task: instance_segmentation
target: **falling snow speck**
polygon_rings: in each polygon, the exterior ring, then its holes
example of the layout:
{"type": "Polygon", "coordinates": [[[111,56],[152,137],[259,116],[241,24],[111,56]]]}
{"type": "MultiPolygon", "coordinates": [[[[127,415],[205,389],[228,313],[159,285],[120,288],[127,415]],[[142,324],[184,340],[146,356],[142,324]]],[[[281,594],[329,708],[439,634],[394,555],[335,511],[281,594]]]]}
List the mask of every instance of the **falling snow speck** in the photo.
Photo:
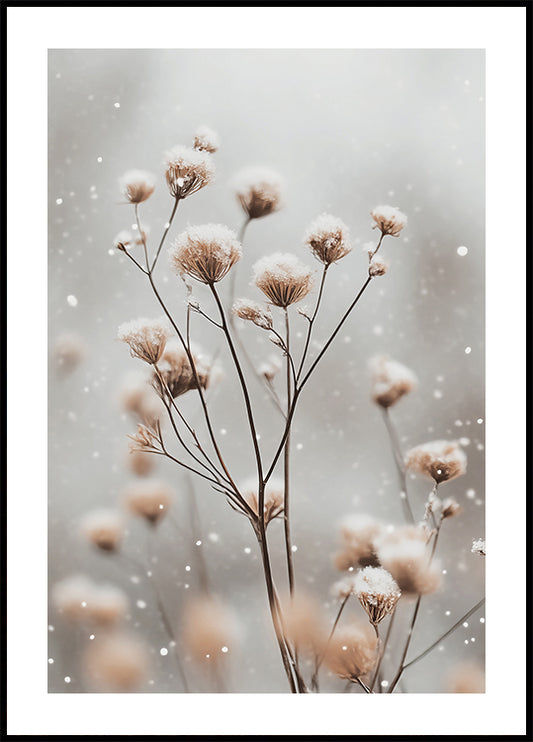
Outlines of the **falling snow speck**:
{"type": "Polygon", "coordinates": [[[98,163],[102,163],[103,161],[103,159],[100,155],[98,158],[97,156],[97,161],[98,163]]]}
{"type": "Polygon", "coordinates": [[[195,543],[196,546],[200,546],[202,545],[202,541],[201,540],[197,540],[195,543]]]}
{"type": "Polygon", "coordinates": [[[57,198],[56,200],[56,204],[59,205],[61,205],[63,203],[63,199],[61,198],[57,198]]]}
{"type": "Polygon", "coordinates": [[[54,663],[54,659],[53,658],[49,658],[48,661],[49,664],[53,664],[54,663]]]}
{"type": "Polygon", "coordinates": [[[462,257],[466,256],[468,253],[468,248],[465,246],[459,246],[457,249],[457,254],[462,257]]]}
{"type": "Polygon", "coordinates": [[[78,304],[78,300],[76,296],[74,295],[68,295],[67,298],[67,303],[72,307],[76,307],[78,304]]]}
{"type": "Polygon", "coordinates": [[[120,108],[120,104],[119,102],[115,102],[114,105],[115,108],[118,109],[120,108]]]}
{"type": "Polygon", "coordinates": [[[469,346],[467,346],[464,351],[466,355],[467,354],[470,354],[472,350],[473,349],[469,346]]]}
{"type": "Polygon", "coordinates": [[[143,609],[146,608],[147,603],[143,600],[137,600],[136,604],[139,609],[143,609]]]}
{"type": "Polygon", "coordinates": [[[67,676],[64,678],[64,682],[68,684],[71,683],[71,677],[69,676],[67,676]]]}
{"type": "Polygon", "coordinates": [[[165,656],[168,655],[168,649],[164,647],[160,649],[160,654],[161,656],[165,656]]]}
{"type": "Polygon", "coordinates": [[[221,650],[223,653],[227,653],[229,650],[227,646],[223,646],[221,649],[221,650]]]}

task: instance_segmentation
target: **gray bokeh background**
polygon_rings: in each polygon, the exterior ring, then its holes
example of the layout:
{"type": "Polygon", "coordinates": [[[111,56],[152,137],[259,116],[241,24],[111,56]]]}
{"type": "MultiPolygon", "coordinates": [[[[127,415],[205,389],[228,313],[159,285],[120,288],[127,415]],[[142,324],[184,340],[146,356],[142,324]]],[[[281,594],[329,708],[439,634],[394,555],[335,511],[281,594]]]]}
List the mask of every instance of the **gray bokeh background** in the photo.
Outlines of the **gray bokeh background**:
{"type": "MultiPolygon", "coordinates": [[[[314,339],[324,341],[364,280],[367,258],[361,246],[377,238],[371,227],[370,209],[381,202],[399,206],[410,219],[399,239],[386,238],[381,250],[390,262],[388,275],[372,283],[302,396],[293,434],[293,534],[298,585],[318,597],[331,621],[337,606],[328,591],[339,576],[330,559],[338,546],[338,521],[347,513],[369,513],[389,523],[402,524],[394,465],[381,416],[369,398],[368,358],[382,352],[409,366],[419,377],[419,388],[392,411],[404,448],[432,439],[461,438],[468,457],[468,473],[441,488],[465,507],[463,513],[444,526],[438,548],[446,573],[442,592],[424,599],[412,651],[422,650],[483,595],[483,560],[470,552],[471,540],[484,534],[484,55],[478,50],[185,50],[56,50],[49,53],[49,328],[51,353],[49,411],[49,584],[76,571],[123,586],[132,601],[131,624],[153,648],[153,666],[144,693],[179,690],[172,658],[158,653],[169,642],[160,626],[146,584],[131,582],[132,570],[90,549],[78,534],[79,519],[93,507],[118,505],[123,488],[134,478],[127,466],[128,436],[135,424],[121,409],[120,392],[129,375],[142,369],[115,336],[122,321],[162,314],[142,275],[111,245],[117,233],[133,225],[133,208],[121,204],[117,178],[133,167],[157,173],[156,193],[140,209],[154,250],[172,206],[162,175],[164,152],[176,144],[191,144],[197,125],[206,124],[221,135],[214,183],[180,204],[170,239],[188,224],[216,222],[238,229],[244,218],[230,185],[232,176],[243,167],[258,165],[277,170],[286,181],[285,209],[249,225],[237,277],[237,295],[261,298],[250,284],[252,264],[263,254],[286,250],[313,264],[301,243],[306,226],[323,210],[339,216],[349,225],[355,250],[329,272],[326,296],[314,339]],[[56,374],[52,350],[58,336],[74,332],[88,349],[82,364],[68,376],[56,374]]],[[[203,548],[213,586],[239,616],[242,640],[226,657],[233,692],[285,692],[286,684],[269,619],[258,551],[250,525],[205,485],[195,483],[202,528],[190,530],[186,480],[177,469],[159,461],[156,476],[168,480],[177,491],[173,519],[163,522],[148,549],[154,575],[177,622],[184,602],[198,587],[195,549],[203,548]]],[[[210,406],[226,457],[238,481],[254,474],[254,462],[231,361],[223,352],[224,379],[210,392],[210,406]]],[[[483,660],[484,637],[481,611],[405,677],[405,689],[411,692],[445,692],[447,673],[462,660],[483,660]]],[[[85,692],[79,661],[89,633],[74,630],[50,609],[50,691],[85,692]]],[[[273,454],[282,423],[254,378],[250,379],[263,450],[273,454]]],[[[155,277],[178,322],[184,319],[184,285],[170,272],[165,249],[155,277]]],[[[246,327],[241,332],[250,354],[260,362],[276,351],[259,329],[246,327]]],[[[131,520],[124,550],[139,560],[146,559],[145,525],[131,520]]],[[[201,317],[193,317],[193,337],[204,350],[217,350],[223,342],[201,317]]],[[[269,528],[280,590],[286,589],[280,522],[269,528]]],[[[421,518],[430,483],[417,479],[410,483],[413,507],[421,518]]],[[[196,397],[185,400],[184,409],[198,420],[196,397]]],[[[190,667],[197,691],[213,690],[190,667]]],[[[293,312],[293,333],[304,332],[305,320],[293,312]]],[[[201,286],[195,293],[206,310],[213,310],[201,286]]],[[[331,680],[323,689],[339,691],[343,683],[331,680]]],[[[399,618],[400,629],[412,610],[409,606],[399,618]]],[[[351,615],[362,615],[354,602],[351,615]]]]}

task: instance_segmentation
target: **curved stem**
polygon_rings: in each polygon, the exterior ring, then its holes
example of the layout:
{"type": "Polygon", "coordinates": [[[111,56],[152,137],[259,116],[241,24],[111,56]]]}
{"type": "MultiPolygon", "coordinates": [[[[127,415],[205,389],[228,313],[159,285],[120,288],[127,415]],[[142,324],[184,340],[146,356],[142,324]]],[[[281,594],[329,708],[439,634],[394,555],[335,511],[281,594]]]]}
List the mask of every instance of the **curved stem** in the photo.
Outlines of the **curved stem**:
{"type": "Polygon", "coordinates": [[[297,374],[297,381],[300,378],[306,358],[311,338],[313,326],[315,320],[318,313],[322,297],[327,272],[329,265],[325,265],[323,271],[319,288],[317,299],[312,317],[310,318],[305,342],[297,374]]]}
{"type": "MultiPolygon", "coordinates": [[[[176,197],[174,204],[172,212],[163,234],[155,256],[151,266],[149,269],[150,274],[152,274],[155,268],[162,248],[164,243],[173,221],[180,199],[176,197]]],[[[144,243],[144,237],[143,240],[144,243]]]]}
{"type": "Polygon", "coordinates": [[[416,523],[414,517],[408,498],[406,476],[405,467],[403,463],[403,458],[397,433],[389,413],[389,408],[383,406],[382,410],[385,423],[389,437],[398,475],[400,490],[400,496],[406,520],[412,524],[416,523]]]}
{"type": "MultiPolygon", "coordinates": [[[[290,525],[290,500],[289,496],[290,490],[290,430],[286,438],[284,450],[284,527],[287,567],[288,572],[289,590],[291,597],[294,595],[294,575],[293,558],[290,525]]],[[[289,316],[287,308],[285,308],[286,342],[287,359],[286,364],[286,382],[287,404],[287,418],[289,414],[291,406],[291,378],[290,355],[290,331],[289,316]]]]}
{"type": "Polygon", "coordinates": [[[372,680],[370,688],[373,690],[380,671],[382,662],[385,654],[386,649],[390,636],[396,613],[396,606],[391,616],[385,637],[381,647],[380,654],[378,660],[372,680]]]}
{"type": "Polygon", "coordinates": [[[317,685],[318,673],[326,655],[328,648],[337,626],[343,611],[351,594],[347,594],[343,599],[336,616],[325,646],[315,665],[315,669],[311,680],[311,684],[314,688],[317,685]]]}

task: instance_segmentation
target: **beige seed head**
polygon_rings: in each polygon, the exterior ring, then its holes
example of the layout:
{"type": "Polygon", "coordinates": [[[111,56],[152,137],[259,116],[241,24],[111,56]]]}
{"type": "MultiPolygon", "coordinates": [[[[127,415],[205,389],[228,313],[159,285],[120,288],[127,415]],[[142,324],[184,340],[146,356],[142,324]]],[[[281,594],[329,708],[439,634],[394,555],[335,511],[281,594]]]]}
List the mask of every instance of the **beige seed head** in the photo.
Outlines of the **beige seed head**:
{"type": "Polygon", "coordinates": [[[121,631],[114,631],[110,633],[99,633],[86,649],[82,659],[84,673],[90,686],[100,691],[119,692],[132,692],[139,688],[146,678],[150,662],[149,655],[149,649],[145,642],[132,634],[121,631]]]}
{"type": "Polygon", "coordinates": [[[416,388],[418,382],[416,376],[406,367],[396,361],[390,359],[386,356],[379,356],[372,358],[369,364],[372,378],[372,398],[374,402],[384,408],[390,407],[396,404],[402,397],[411,392],[416,388]]]}
{"type": "Polygon", "coordinates": [[[317,657],[321,655],[327,643],[328,631],[321,607],[314,597],[301,591],[294,593],[293,597],[288,601],[283,610],[284,624],[287,637],[293,642],[299,653],[317,657]]]}
{"type": "Polygon", "coordinates": [[[466,472],[467,456],[456,441],[437,440],[420,445],[408,451],[405,457],[405,462],[407,469],[432,479],[438,483],[450,480],[466,472]]]}
{"type": "Polygon", "coordinates": [[[155,189],[154,176],[142,170],[131,170],[124,174],[120,180],[120,189],[123,195],[130,204],[138,204],[143,202],[151,196],[155,189]]]}
{"type": "Polygon", "coordinates": [[[121,514],[114,510],[103,508],[99,508],[86,514],[81,523],[82,532],[85,538],[94,546],[103,551],[111,552],[116,551],[119,547],[123,537],[123,526],[121,514]]]}
{"type": "MultiPolygon", "coordinates": [[[[275,518],[279,516],[283,513],[284,503],[284,486],[282,481],[275,478],[271,478],[265,487],[264,500],[264,513],[266,526],[275,518]]],[[[252,479],[248,479],[241,487],[241,492],[244,498],[256,515],[258,514],[258,493],[257,482],[252,479]]]]}
{"type": "Polygon", "coordinates": [[[130,607],[128,598],[124,591],[119,588],[112,585],[94,585],[88,600],[87,613],[89,620],[95,624],[106,627],[116,624],[123,620],[126,616],[130,607]]]}
{"type": "Polygon", "coordinates": [[[373,629],[368,625],[354,624],[347,628],[335,632],[329,644],[326,654],[325,661],[330,670],[340,678],[355,681],[368,673],[374,668],[377,658],[377,638],[373,629]]]}
{"type": "Polygon", "coordinates": [[[254,281],[256,286],[261,289],[273,305],[284,308],[304,298],[312,288],[313,282],[313,271],[303,264],[292,254],[277,253],[261,259],[254,265],[254,281]]]}
{"type": "Polygon", "coordinates": [[[169,251],[170,261],[173,268],[178,275],[187,275],[205,284],[212,285],[223,279],[231,268],[241,257],[241,246],[236,237],[235,233],[226,226],[217,224],[209,224],[190,228],[181,233],[175,241],[169,251]]]}
{"type": "Polygon", "coordinates": [[[401,212],[398,208],[386,205],[381,205],[376,207],[370,214],[375,222],[375,227],[379,228],[383,235],[398,236],[401,231],[407,224],[407,216],[401,212]]]}
{"type": "Polygon", "coordinates": [[[137,449],[131,450],[131,447],[126,460],[128,466],[135,475],[142,477],[148,476],[153,470],[156,464],[155,457],[142,450],[137,449]]]}
{"type": "Polygon", "coordinates": [[[393,612],[401,595],[399,588],[391,574],[381,567],[367,567],[356,573],[354,581],[354,591],[367,614],[371,623],[376,625],[388,615],[393,612]]]}
{"type": "Polygon", "coordinates": [[[130,348],[130,352],[132,356],[151,364],[157,363],[161,357],[171,330],[168,322],[165,317],[151,320],[143,318],[139,319],[124,323],[118,328],[118,339],[128,344],[130,348]]]}
{"type": "Polygon", "coordinates": [[[202,152],[202,150],[211,154],[217,151],[219,147],[219,138],[216,132],[206,126],[199,126],[194,137],[194,141],[193,148],[198,151],[202,152]]]}
{"type": "Polygon", "coordinates": [[[282,195],[283,185],[282,180],[278,174],[270,170],[262,168],[249,168],[238,173],[233,180],[236,196],[249,219],[254,219],[266,216],[280,209],[282,205],[282,195]]]}
{"type": "Polygon", "coordinates": [[[76,622],[83,621],[88,619],[88,612],[87,608],[89,600],[93,590],[93,584],[91,580],[84,575],[72,575],[55,583],[52,588],[51,593],[51,599],[58,612],[71,621],[76,622]]]}
{"type": "Polygon", "coordinates": [[[341,549],[334,555],[334,564],[338,570],[344,571],[366,566],[378,566],[378,562],[375,549],[375,541],[383,531],[383,525],[370,516],[362,514],[345,516],[340,525],[341,549]]]}
{"type": "Polygon", "coordinates": [[[460,514],[463,509],[455,499],[451,498],[447,498],[442,502],[441,511],[441,515],[442,519],[456,516],[460,514]]]}
{"type": "Polygon", "coordinates": [[[82,339],[77,335],[73,333],[66,333],[59,336],[56,340],[53,350],[53,354],[56,368],[59,373],[65,375],[74,371],[82,362],[86,355],[86,346],[82,339]]]}
{"type": "Polygon", "coordinates": [[[314,220],[307,230],[304,240],[305,244],[311,251],[317,260],[328,266],[338,261],[348,254],[351,250],[349,239],[349,230],[342,220],[329,214],[322,214],[314,220]]]}
{"type": "Polygon", "coordinates": [[[478,664],[474,662],[462,662],[454,667],[447,677],[447,690],[451,693],[485,693],[485,674],[483,668],[478,664]]]}
{"type": "Polygon", "coordinates": [[[206,596],[192,599],[185,605],[182,622],[182,640],[187,650],[197,663],[218,662],[227,652],[234,653],[239,640],[239,625],[231,609],[216,596],[206,596]]]}
{"type": "Polygon", "coordinates": [[[134,482],[125,489],[123,496],[126,505],[132,513],[143,518],[152,525],[156,525],[166,514],[172,503],[174,493],[172,489],[165,483],[158,480],[142,480],[144,481],[134,482]]]}
{"type": "Polygon", "coordinates": [[[160,398],[165,400],[168,395],[167,388],[174,399],[197,387],[196,377],[201,388],[206,390],[210,381],[211,367],[201,352],[195,350],[191,353],[194,365],[195,374],[185,350],[178,341],[170,341],[167,345],[156,370],[155,369],[152,378],[153,387],[160,398]]]}
{"type": "Polygon", "coordinates": [[[419,529],[419,534],[415,534],[415,527],[410,530],[400,528],[398,533],[393,533],[383,538],[377,546],[377,552],[380,563],[393,577],[402,593],[406,595],[415,596],[433,593],[441,586],[441,568],[437,561],[430,562],[430,552],[426,544],[427,538],[423,529],[419,529]]]}
{"type": "Polygon", "coordinates": [[[382,256],[376,255],[371,258],[369,269],[369,276],[373,278],[374,277],[379,277],[385,275],[388,270],[389,264],[382,256]]]}
{"type": "Polygon", "coordinates": [[[239,299],[234,302],[232,309],[233,314],[246,321],[250,321],[259,327],[266,330],[271,330],[273,325],[272,315],[269,307],[248,299],[239,299]]]}
{"type": "Polygon", "coordinates": [[[211,156],[208,151],[202,151],[178,145],[166,154],[165,174],[170,194],[177,199],[183,199],[196,192],[210,183],[214,175],[214,167],[211,156]]]}

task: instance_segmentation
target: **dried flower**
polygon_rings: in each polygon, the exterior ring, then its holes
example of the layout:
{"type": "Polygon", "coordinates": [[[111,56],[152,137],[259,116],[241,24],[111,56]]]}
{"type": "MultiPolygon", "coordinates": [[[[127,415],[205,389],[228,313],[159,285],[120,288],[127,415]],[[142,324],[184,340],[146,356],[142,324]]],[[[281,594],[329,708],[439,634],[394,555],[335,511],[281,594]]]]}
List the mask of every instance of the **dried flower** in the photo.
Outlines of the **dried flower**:
{"type": "Polygon", "coordinates": [[[305,235],[305,244],[312,252],[316,258],[327,266],[338,261],[345,256],[351,251],[351,247],[349,243],[349,230],[342,220],[329,214],[322,214],[314,220],[308,229],[305,235]]]}
{"type": "Polygon", "coordinates": [[[197,662],[204,662],[208,660],[216,661],[229,652],[234,652],[239,636],[239,627],[236,619],[229,607],[218,598],[211,596],[192,599],[185,606],[183,617],[182,639],[185,646],[197,662]]]}
{"type": "Polygon", "coordinates": [[[53,352],[56,367],[59,372],[63,374],[67,374],[72,372],[80,365],[84,358],[86,353],[86,348],[82,339],[77,334],[63,334],[57,338],[53,352]]]}
{"type": "Polygon", "coordinates": [[[142,170],[131,170],[124,174],[120,180],[120,190],[129,203],[134,204],[138,204],[144,202],[151,196],[155,189],[154,176],[142,170]]]}
{"type": "Polygon", "coordinates": [[[375,226],[379,228],[383,235],[398,236],[401,231],[407,224],[407,216],[401,212],[398,208],[386,205],[381,205],[376,207],[371,213],[372,217],[376,223],[375,226]]]}
{"type": "Polygon", "coordinates": [[[173,491],[166,483],[156,480],[143,480],[145,481],[136,482],[128,486],[124,492],[124,501],[131,512],[143,518],[152,525],[157,524],[166,514],[173,500],[173,491]]]}
{"type": "Polygon", "coordinates": [[[118,511],[101,508],[90,512],[83,518],[81,526],[83,534],[91,544],[103,551],[112,552],[116,550],[119,546],[123,536],[123,528],[122,519],[118,511]]]}
{"type": "Polygon", "coordinates": [[[193,148],[198,151],[204,151],[211,154],[217,151],[219,147],[219,138],[216,132],[215,132],[206,126],[200,126],[197,130],[194,139],[193,148]]]}
{"type": "Polygon", "coordinates": [[[369,277],[379,277],[385,275],[388,269],[388,263],[382,256],[374,255],[371,259],[369,266],[369,277]]]}
{"type": "Polygon", "coordinates": [[[149,647],[137,637],[125,632],[113,632],[111,633],[100,633],[89,645],[83,656],[83,662],[84,672],[90,685],[99,690],[107,691],[130,692],[139,687],[145,679],[149,664],[149,647]]]}
{"type": "Polygon", "coordinates": [[[480,538],[472,540],[472,545],[471,549],[472,553],[476,553],[483,556],[486,556],[486,552],[485,539],[480,538]]]}
{"type": "Polygon", "coordinates": [[[154,431],[144,424],[138,424],[136,433],[134,435],[128,436],[131,440],[130,449],[131,452],[139,451],[143,452],[158,451],[160,450],[159,441],[154,431]]]}
{"type": "Polygon", "coordinates": [[[254,267],[254,282],[275,306],[285,308],[305,297],[312,288],[312,282],[313,271],[299,261],[297,257],[291,254],[276,253],[258,260],[254,267]]]}
{"type": "Polygon", "coordinates": [[[189,228],[180,234],[169,251],[170,260],[173,268],[178,275],[186,274],[205,284],[211,285],[221,280],[241,257],[241,247],[234,232],[224,225],[209,224],[189,228]]]}
{"type": "Polygon", "coordinates": [[[437,483],[448,481],[466,472],[467,459],[465,454],[456,441],[437,440],[420,445],[407,452],[405,462],[407,468],[424,476],[431,478],[437,483]]]}
{"type": "Polygon", "coordinates": [[[131,375],[125,382],[120,394],[120,398],[121,404],[124,410],[132,415],[134,419],[139,420],[146,426],[150,428],[155,428],[157,422],[165,412],[165,408],[160,399],[156,394],[150,382],[150,377],[144,374],[140,375],[131,375]]]}
{"type": "Polygon", "coordinates": [[[354,591],[367,614],[371,623],[376,625],[387,615],[392,613],[401,595],[399,588],[391,574],[381,567],[366,567],[355,574],[354,591]]]}
{"type": "Polygon", "coordinates": [[[168,152],[165,165],[166,169],[165,173],[168,187],[171,195],[177,199],[183,199],[199,190],[211,182],[214,174],[214,167],[211,156],[208,152],[194,149],[179,145],[168,152]]]}
{"type": "Polygon", "coordinates": [[[441,509],[441,515],[442,519],[444,519],[458,515],[462,512],[463,509],[455,499],[451,498],[447,498],[442,502],[441,509]]]}
{"type": "MultiPolygon", "coordinates": [[[[264,509],[265,525],[278,516],[283,512],[284,504],[284,486],[282,481],[275,478],[271,478],[265,487],[264,500],[264,509]]],[[[258,491],[257,484],[252,478],[242,485],[241,491],[244,498],[257,516],[258,513],[258,491]]]]}
{"type": "Polygon", "coordinates": [[[233,183],[237,197],[249,219],[256,219],[270,214],[280,209],[282,205],[282,180],[278,174],[268,169],[254,168],[249,168],[238,173],[234,178],[233,183]]]}
{"type": "Polygon", "coordinates": [[[447,686],[450,693],[485,693],[485,675],[483,669],[477,663],[471,662],[463,662],[453,668],[452,672],[448,676],[447,686]]]}
{"type": "Polygon", "coordinates": [[[323,653],[328,639],[328,633],[320,606],[312,596],[301,592],[296,592],[284,607],[283,613],[285,632],[288,638],[293,642],[299,653],[305,653],[317,657],[323,653]]]}
{"type": "Polygon", "coordinates": [[[170,331],[169,325],[166,319],[162,318],[151,320],[141,318],[122,324],[118,330],[118,339],[128,344],[132,357],[136,357],[150,364],[154,364],[158,362],[164,350],[170,331]]]}
{"type": "Polygon", "coordinates": [[[341,678],[355,681],[370,672],[375,665],[377,658],[377,638],[373,630],[367,625],[352,624],[349,628],[336,632],[329,643],[325,658],[326,663],[330,670],[341,678]]]}
{"type": "Polygon", "coordinates": [[[415,389],[417,384],[417,378],[409,369],[396,361],[392,360],[385,356],[381,356],[372,358],[369,364],[372,376],[372,395],[373,401],[382,407],[387,408],[397,403],[402,397],[415,389]]]}
{"type": "Polygon", "coordinates": [[[244,320],[252,322],[259,327],[266,330],[271,330],[273,325],[272,316],[270,308],[252,300],[246,299],[238,299],[233,303],[232,311],[235,315],[244,320]]]}
{"type": "Polygon", "coordinates": [[[428,594],[436,591],[441,584],[441,570],[437,561],[430,562],[430,554],[426,545],[428,537],[426,528],[410,526],[393,532],[381,538],[377,544],[377,552],[380,563],[392,576],[398,585],[401,592],[407,595],[415,595],[428,594]]]}
{"type": "Polygon", "coordinates": [[[340,533],[342,540],[342,549],[333,557],[336,568],[342,571],[351,570],[358,567],[373,566],[378,566],[379,563],[377,559],[374,542],[382,532],[383,526],[371,516],[365,515],[353,515],[345,517],[341,523],[340,533]]]}
{"type": "Polygon", "coordinates": [[[161,399],[165,399],[167,395],[167,387],[172,397],[176,398],[197,387],[196,376],[201,388],[206,389],[209,383],[211,369],[205,358],[198,352],[191,352],[194,365],[196,377],[185,349],[176,341],[170,341],[167,345],[157,369],[159,374],[154,370],[152,380],[154,388],[161,399]],[[164,383],[161,383],[161,376],[164,383]]]}

